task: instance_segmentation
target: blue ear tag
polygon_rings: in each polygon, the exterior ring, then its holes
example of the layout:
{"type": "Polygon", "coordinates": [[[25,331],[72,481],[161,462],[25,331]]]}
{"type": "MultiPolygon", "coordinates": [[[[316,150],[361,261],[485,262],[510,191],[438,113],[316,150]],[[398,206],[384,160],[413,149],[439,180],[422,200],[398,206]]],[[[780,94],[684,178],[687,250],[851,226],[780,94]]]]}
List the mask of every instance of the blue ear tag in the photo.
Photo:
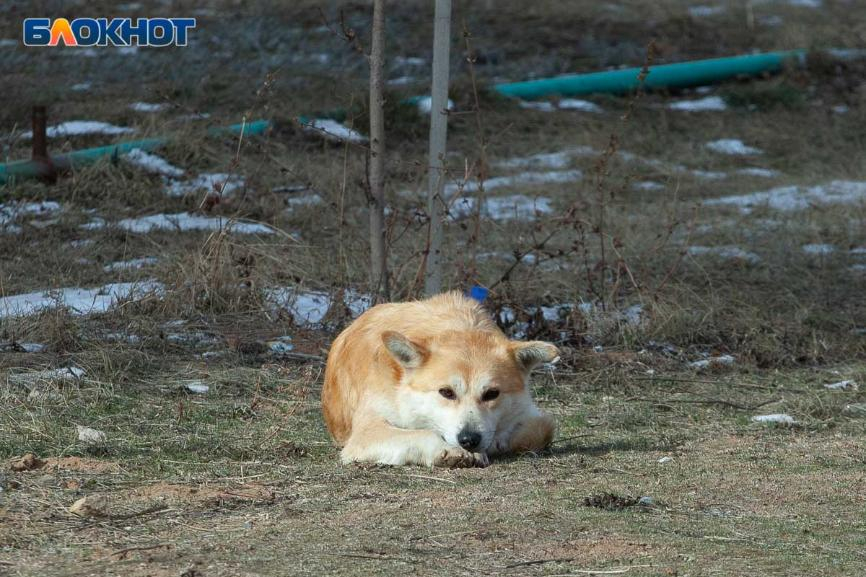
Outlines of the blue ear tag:
{"type": "Polygon", "coordinates": [[[487,297],[489,293],[489,289],[478,285],[475,285],[470,289],[469,294],[470,298],[483,303],[487,297]]]}

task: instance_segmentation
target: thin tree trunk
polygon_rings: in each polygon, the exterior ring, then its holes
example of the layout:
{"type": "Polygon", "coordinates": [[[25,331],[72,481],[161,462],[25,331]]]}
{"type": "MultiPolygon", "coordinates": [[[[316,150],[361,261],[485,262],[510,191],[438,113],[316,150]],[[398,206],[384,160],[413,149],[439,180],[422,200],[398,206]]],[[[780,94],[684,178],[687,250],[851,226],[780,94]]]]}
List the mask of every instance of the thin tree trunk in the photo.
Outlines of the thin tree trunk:
{"type": "Polygon", "coordinates": [[[370,144],[369,177],[370,195],[369,200],[370,212],[371,274],[371,286],[373,295],[377,302],[390,301],[390,295],[387,262],[386,231],[384,218],[385,148],[384,103],[383,89],[385,33],[384,0],[374,0],[374,6],[370,63],[370,144]]]}
{"type": "Polygon", "coordinates": [[[436,0],[435,7],[431,99],[431,124],[429,142],[429,151],[428,212],[430,220],[429,248],[427,256],[425,276],[425,294],[432,295],[442,291],[442,228],[444,203],[443,194],[445,175],[444,163],[446,150],[448,117],[447,110],[451,30],[451,0],[436,0]]]}

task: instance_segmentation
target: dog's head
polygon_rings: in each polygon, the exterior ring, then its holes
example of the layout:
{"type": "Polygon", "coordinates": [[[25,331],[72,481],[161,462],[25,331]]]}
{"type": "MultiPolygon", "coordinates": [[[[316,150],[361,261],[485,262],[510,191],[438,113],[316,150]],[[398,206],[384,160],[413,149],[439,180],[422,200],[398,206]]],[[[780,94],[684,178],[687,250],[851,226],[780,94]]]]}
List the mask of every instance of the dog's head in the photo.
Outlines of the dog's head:
{"type": "Polygon", "coordinates": [[[527,389],[528,374],[539,364],[554,361],[559,353],[554,345],[539,341],[523,342],[511,341],[493,331],[450,331],[424,342],[413,341],[400,333],[388,331],[381,338],[399,376],[400,388],[397,395],[401,420],[413,427],[437,431],[447,443],[475,452],[484,452],[489,448],[504,417],[517,411],[531,401],[527,389]]]}

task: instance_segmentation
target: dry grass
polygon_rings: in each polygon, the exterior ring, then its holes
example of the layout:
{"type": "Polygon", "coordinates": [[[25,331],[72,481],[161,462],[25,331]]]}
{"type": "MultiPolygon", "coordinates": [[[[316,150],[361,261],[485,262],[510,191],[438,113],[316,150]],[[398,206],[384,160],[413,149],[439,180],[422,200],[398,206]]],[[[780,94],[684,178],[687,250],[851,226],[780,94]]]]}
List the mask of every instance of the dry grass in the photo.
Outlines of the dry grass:
{"type": "MultiPolygon", "coordinates": [[[[549,197],[554,214],[532,220],[458,220],[448,225],[449,286],[496,285],[488,304],[492,311],[512,310],[526,336],[556,340],[566,353],[557,374],[539,375],[535,393],[560,424],[552,451],[497,462],[490,469],[469,471],[340,467],[319,416],[320,358],[347,315],[335,306],[324,328],[301,326],[266,299],[266,289],[285,286],[332,292],[366,289],[368,260],[363,146],[332,145],[298,129],[296,116],[344,108],[347,122],[364,130],[365,62],[335,33],[322,28],[321,8],[333,28],[341,6],[305,0],[291,5],[175,2],[171,11],[184,16],[202,8],[194,47],[91,58],[0,47],[2,157],[26,158],[27,143],[16,138],[37,99],[49,103],[50,121],[94,119],[137,128],[137,136],[173,135],[160,155],[192,176],[205,172],[232,172],[246,181],[240,190],[202,208],[206,190],[169,198],[162,178],[120,162],[86,167],[52,185],[26,181],[0,190],[5,198],[59,201],[62,213],[18,219],[20,234],[0,234],[0,294],[157,279],[165,293],[86,318],[58,308],[29,318],[0,320],[0,414],[0,459],[33,452],[50,462],[46,469],[13,473],[0,463],[0,574],[250,575],[327,573],[559,575],[601,570],[638,575],[846,575],[863,564],[863,414],[864,392],[830,392],[821,385],[846,379],[866,383],[862,257],[848,251],[866,245],[866,208],[861,204],[787,212],[701,207],[702,200],[787,186],[866,179],[860,131],[864,118],[862,64],[812,57],[806,69],[712,89],[730,104],[726,112],[687,114],[666,109],[671,98],[698,98],[692,93],[593,98],[604,114],[531,111],[482,90],[483,136],[479,134],[467,64],[455,61],[448,163],[455,181],[474,177],[480,165],[479,136],[487,143],[488,179],[546,167],[505,168],[504,159],[589,147],[595,152],[573,155],[555,170],[581,170],[582,181],[487,189],[489,198],[519,193],[549,197]],[[112,224],[125,217],[184,212],[265,223],[280,232],[272,235],[166,231],[133,235],[112,224]],[[274,118],[275,128],[263,137],[208,136],[207,129],[244,119],[274,118]],[[582,506],[586,497],[607,494],[652,498],[655,505],[612,511],[582,506]],[[718,155],[702,145],[720,138],[738,138],[765,153],[745,158],[718,155]],[[686,253],[689,246],[739,247],[760,257],[754,262],[686,253]],[[50,367],[84,368],[85,379],[56,382],[19,376],[50,367]],[[85,494],[105,506],[107,518],[78,519],[66,509],[85,494]],[[794,428],[758,426],[748,420],[755,413],[784,413],[800,422],[794,428]],[[736,364],[696,372],[686,364],[707,355],[732,354],[736,364]],[[94,447],[76,441],[76,424],[105,431],[108,442],[94,447]],[[536,307],[579,302],[595,305],[546,320],[536,307]],[[295,357],[275,355],[266,342],[291,334],[295,357]],[[129,110],[133,101],[165,102],[170,108],[150,115],[129,110]],[[142,269],[104,270],[111,262],[157,257],[142,269]],[[832,255],[806,255],[805,244],[832,244],[832,255]],[[743,167],[777,170],[773,178],[738,173],[743,167]],[[45,343],[42,352],[24,353],[10,343],[45,343]],[[639,324],[622,316],[633,304],[643,307],[639,324]],[[292,198],[321,196],[320,205],[292,205],[292,198]],[[190,394],[185,384],[209,384],[206,395],[190,394]],[[727,179],[705,179],[694,170],[725,172],[727,179]],[[599,163],[615,133],[618,153],[599,163]],[[103,229],[82,229],[97,216],[109,221],[103,229]],[[211,114],[206,120],[182,120],[195,111],[211,114]],[[93,83],[89,91],[70,90],[81,81],[93,83]],[[531,256],[515,267],[513,254],[531,256]]],[[[660,62],[793,47],[859,47],[866,14],[839,1],[816,10],[775,2],[755,3],[756,28],[748,29],[744,3],[725,3],[723,14],[690,17],[687,2],[494,2],[455,3],[455,22],[471,31],[479,83],[639,63],[654,37],[660,62]]],[[[424,70],[393,63],[389,77],[417,76],[417,82],[389,88],[387,188],[394,292],[401,298],[415,297],[424,241],[423,202],[410,192],[423,189],[427,122],[398,101],[426,91],[424,70]]],[[[388,49],[403,56],[429,56],[431,3],[407,2],[393,7],[388,49]]],[[[364,3],[341,7],[364,45],[371,11],[364,3]]],[[[51,140],[53,152],[106,144],[106,136],[51,140]]],[[[0,19],[0,38],[18,37],[14,18],[0,19]]]]}

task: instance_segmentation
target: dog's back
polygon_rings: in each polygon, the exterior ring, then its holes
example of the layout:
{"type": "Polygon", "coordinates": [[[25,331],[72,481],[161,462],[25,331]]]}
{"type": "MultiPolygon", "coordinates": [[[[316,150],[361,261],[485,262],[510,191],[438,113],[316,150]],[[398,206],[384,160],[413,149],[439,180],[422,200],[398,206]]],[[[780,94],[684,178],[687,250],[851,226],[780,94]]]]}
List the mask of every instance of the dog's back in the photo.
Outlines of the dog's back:
{"type": "Polygon", "coordinates": [[[334,342],[328,356],[322,398],[324,417],[330,433],[339,444],[343,445],[351,432],[353,414],[365,391],[374,387],[386,395],[396,387],[402,375],[402,369],[385,350],[381,336],[388,331],[395,331],[414,341],[424,341],[436,335],[454,331],[468,331],[499,332],[498,327],[479,304],[457,292],[449,292],[421,301],[378,305],[363,314],[341,333],[334,342]]]}

